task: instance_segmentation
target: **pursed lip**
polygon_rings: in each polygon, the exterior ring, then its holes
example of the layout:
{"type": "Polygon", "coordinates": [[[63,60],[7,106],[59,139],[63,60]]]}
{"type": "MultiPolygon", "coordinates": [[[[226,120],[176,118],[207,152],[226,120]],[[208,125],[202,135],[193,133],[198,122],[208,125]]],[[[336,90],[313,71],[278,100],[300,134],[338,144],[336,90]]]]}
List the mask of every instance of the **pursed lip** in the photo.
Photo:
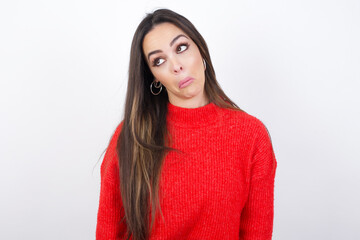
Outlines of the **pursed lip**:
{"type": "Polygon", "coordinates": [[[188,77],[184,78],[184,79],[180,81],[178,85],[180,89],[186,86],[191,83],[194,79],[191,77],[188,77]]]}

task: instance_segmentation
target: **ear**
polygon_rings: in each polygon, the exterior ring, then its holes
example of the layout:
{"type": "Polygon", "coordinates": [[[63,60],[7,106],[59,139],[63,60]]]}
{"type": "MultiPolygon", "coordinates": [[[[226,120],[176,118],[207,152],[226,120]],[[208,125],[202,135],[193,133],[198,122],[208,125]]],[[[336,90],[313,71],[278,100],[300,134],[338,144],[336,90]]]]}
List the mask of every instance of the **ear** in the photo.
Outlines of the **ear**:
{"type": "Polygon", "coordinates": [[[154,84],[154,87],[159,88],[159,87],[163,85],[162,84],[159,80],[158,81],[155,77],[152,84],[154,84]]]}

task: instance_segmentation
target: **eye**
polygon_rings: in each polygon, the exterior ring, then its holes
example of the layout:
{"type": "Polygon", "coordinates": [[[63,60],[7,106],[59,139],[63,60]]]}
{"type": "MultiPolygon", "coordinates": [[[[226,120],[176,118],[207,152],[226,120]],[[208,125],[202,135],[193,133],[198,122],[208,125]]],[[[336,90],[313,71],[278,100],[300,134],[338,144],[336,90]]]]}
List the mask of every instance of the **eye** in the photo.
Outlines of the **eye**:
{"type": "Polygon", "coordinates": [[[156,67],[156,66],[160,66],[164,61],[164,59],[158,58],[157,58],[153,60],[152,65],[156,67]]]}
{"type": "Polygon", "coordinates": [[[178,53],[180,53],[186,50],[187,50],[187,49],[189,45],[186,43],[182,43],[184,44],[180,44],[177,48],[178,49],[176,49],[178,53]]]}

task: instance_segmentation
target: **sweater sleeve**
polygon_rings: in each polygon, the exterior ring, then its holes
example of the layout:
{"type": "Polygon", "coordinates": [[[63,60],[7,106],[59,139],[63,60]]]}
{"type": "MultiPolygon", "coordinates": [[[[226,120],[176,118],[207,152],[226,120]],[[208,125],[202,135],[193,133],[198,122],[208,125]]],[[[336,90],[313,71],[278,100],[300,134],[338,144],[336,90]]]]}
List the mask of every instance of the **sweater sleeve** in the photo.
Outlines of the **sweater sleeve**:
{"type": "Polygon", "coordinates": [[[124,218],[124,212],[122,206],[122,202],[120,192],[119,169],[118,156],[116,150],[117,140],[120,133],[121,123],[113,135],[104,157],[101,167],[101,182],[99,206],[97,218],[96,237],[97,240],[109,240],[122,239],[126,233],[126,226],[124,221],[120,221],[124,218]]]}
{"type": "Polygon", "coordinates": [[[250,157],[250,167],[249,188],[249,192],[247,201],[242,212],[240,224],[240,240],[270,240],[272,237],[274,209],[274,181],[277,164],[274,154],[270,137],[267,130],[263,124],[260,121],[259,124],[256,128],[255,136],[250,157]]]}

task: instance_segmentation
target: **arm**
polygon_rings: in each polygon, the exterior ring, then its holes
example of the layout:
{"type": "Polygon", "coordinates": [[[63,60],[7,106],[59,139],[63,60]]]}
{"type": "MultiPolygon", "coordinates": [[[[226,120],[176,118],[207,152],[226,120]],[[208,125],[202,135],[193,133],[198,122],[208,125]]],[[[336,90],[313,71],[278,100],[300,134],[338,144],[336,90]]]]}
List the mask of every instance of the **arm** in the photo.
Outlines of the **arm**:
{"type": "Polygon", "coordinates": [[[96,239],[100,240],[104,239],[109,240],[121,239],[125,236],[126,230],[126,226],[124,221],[120,221],[124,218],[124,212],[122,208],[122,202],[120,192],[119,170],[118,157],[116,150],[117,139],[120,133],[121,124],[119,125],[111,139],[110,143],[108,147],[101,166],[101,184],[99,206],[97,218],[96,239]]]}
{"type": "Polygon", "coordinates": [[[240,240],[270,240],[272,237],[273,224],[274,206],[274,181],[277,164],[274,154],[270,137],[264,125],[261,123],[257,130],[256,136],[252,147],[250,163],[249,192],[248,198],[241,215],[240,230],[240,240]]]}

